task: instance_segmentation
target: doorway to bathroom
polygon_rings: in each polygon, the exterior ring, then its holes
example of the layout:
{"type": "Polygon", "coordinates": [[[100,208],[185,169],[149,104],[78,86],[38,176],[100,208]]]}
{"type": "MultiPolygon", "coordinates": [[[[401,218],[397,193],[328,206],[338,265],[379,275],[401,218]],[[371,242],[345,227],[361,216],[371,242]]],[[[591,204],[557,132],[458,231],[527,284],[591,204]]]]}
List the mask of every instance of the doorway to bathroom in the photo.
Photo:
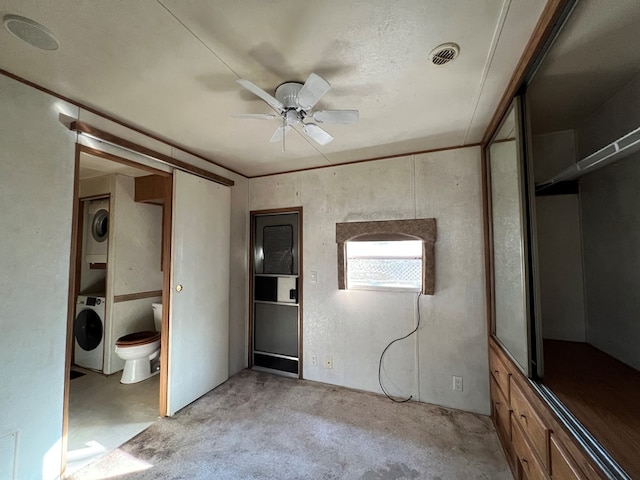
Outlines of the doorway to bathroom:
{"type": "Polygon", "coordinates": [[[66,474],[125,441],[146,428],[161,416],[171,415],[227,380],[229,371],[229,310],[230,206],[232,181],[151,150],[119,148],[117,144],[76,144],[76,169],[71,254],[66,366],[63,438],[67,469],[66,474]],[[88,252],[85,237],[97,242],[108,242],[106,247],[91,245],[88,252]],[[160,335],[153,315],[161,304],[160,335]],[[79,401],[84,401],[85,415],[77,414],[79,401]],[[83,270],[92,272],[87,282],[83,281],[83,270]],[[88,440],[92,431],[103,440],[88,440]],[[84,310],[96,310],[78,320],[84,310]],[[139,357],[140,349],[152,349],[139,357]],[[117,434],[105,435],[112,427],[117,434]],[[157,340],[160,344],[158,363],[157,340]],[[73,432],[86,432],[83,437],[73,432]]]}
{"type": "Polygon", "coordinates": [[[301,321],[302,297],[301,278],[302,252],[302,207],[288,209],[251,212],[251,287],[249,364],[255,369],[260,369],[283,375],[302,378],[302,325],[301,321]]]}
{"type": "Polygon", "coordinates": [[[151,425],[161,415],[161,399],[166,396],[166,387],[161,388],[160,334],[155,332],[156,340],[143,346],[139,340],[133,349],[148,348],[154,358],[146,361],[146,368],[123,376],[127,357],[126,348],[120,347],[124,353],[117,353],[114,347],[118,339],[160,331],[162,327],[162,310],[165,275],[166,210],[170,209],[171,173],[83,146],[78,146],[76,175],[77,181],[75,263],[75,282],[70,287],[70,310],[73,316],[69,357],[71,362],[67,406],[67,476],[106,452],[112,450],[151,425]]]}

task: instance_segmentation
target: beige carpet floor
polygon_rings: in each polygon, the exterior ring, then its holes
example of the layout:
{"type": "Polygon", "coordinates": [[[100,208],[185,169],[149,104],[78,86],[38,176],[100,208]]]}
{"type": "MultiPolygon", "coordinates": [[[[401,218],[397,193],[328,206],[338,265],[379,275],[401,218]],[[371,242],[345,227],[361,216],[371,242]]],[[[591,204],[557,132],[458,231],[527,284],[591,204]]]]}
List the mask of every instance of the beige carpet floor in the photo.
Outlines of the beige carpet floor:
{"type": "Polygon", "coordinates": [[[245,370],[170,418],[164,418],[119,448],[76,473],[72,478],[78,480],[114,478],[135,479],[359,479],[367,480],[424,479],[438,480],[461,479],[512,479],[511,475],[489,417],[413,402],[397,404],[379,395],[245,370]]]}

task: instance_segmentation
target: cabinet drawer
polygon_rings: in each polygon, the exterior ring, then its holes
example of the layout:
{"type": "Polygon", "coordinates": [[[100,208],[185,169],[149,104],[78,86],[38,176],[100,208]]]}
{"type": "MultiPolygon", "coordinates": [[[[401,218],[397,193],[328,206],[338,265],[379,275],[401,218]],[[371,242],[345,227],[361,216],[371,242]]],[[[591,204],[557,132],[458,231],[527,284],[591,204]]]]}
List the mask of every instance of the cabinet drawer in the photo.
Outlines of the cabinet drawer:
{"type": "Polygon", "coordinates": [[[522,473],[521,478],[527,480],[546,480],[548,477],[545,472],[545,468],[540,462],[525,439],[525,436],[516,419],[512,419],[512,437],[513,445],[519,464],[519,468],[522,473]]]}
{"type": "Polygon", "coordinates": [[[570,459],[568,455],[558,443],[557,439],[552,434],[550,438],[550,462],[551,478],[559,480],[579,480],[582,478],[577,468],[570,459]]]}
{"type": "Polygon", "coordinates": [[[513,418],[512,422],[516,422],[521,426],[524,433],[545,467],[549,466],[548,457],[548,445],[549,431],[545,426],[524,395],[521,390],[512,378],[510,384],[511,400],[510,404],[513,412],[513,418]]]}
{"type": "Polygon", "coordinates": [[[503,394],[506,400],[509,401],[510,397],[509,384],[510,374],[504,362],[500,358],[496,350],[492,348],[490,349],[489,362],[492,377],[495,379],[503,394]]]}
{"type": "Polygon", "coordinates": [[[492,412],[498,433],[502,436],[505,441],[511,442],[511,410],[496,382],[494,378],[491,376],[490,385],[492,412]]]}

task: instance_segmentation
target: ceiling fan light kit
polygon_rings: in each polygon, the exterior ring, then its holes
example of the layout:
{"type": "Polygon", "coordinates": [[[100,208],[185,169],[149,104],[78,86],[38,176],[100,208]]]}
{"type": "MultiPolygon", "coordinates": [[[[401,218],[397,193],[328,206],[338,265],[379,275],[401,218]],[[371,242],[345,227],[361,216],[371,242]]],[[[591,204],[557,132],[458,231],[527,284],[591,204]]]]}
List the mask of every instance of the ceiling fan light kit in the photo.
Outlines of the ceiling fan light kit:
{"type": "Polygon", "coordinates": [[[279,85],[275,90],[275,96],[271,95],[249,80],[239,79],[237,83],[264,101],[279,114],[231,114],[236,118],[268,119],[281,118],[283,123],[275,132],[269,141],[273,143],[282,141],[284,150],[284,139],[287,132],[297,125],[302,125],[302,132],[321,146],[325,146],[335,138],[316,123],[350,125],[358,122],[360,113],[356,110],[323,110],[312,112],[313,108],[331,88],[330,82],[312,72],[304,84],[297,82],[286,82],[279,85]]]}

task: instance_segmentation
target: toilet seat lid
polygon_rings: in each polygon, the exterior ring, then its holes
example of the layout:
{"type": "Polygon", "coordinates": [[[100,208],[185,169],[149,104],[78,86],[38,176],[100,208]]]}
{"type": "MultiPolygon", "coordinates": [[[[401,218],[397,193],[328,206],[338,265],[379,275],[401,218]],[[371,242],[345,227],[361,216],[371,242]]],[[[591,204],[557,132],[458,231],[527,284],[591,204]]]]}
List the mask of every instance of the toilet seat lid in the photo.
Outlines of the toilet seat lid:
{"type": "Polygon", "coordinates": [[[136,346],[148,344],[160,340],[161,336],[160,332],[150,331],[142,331],[129,334],[119,338],[116,343],[117,346],[136,346]]]}

